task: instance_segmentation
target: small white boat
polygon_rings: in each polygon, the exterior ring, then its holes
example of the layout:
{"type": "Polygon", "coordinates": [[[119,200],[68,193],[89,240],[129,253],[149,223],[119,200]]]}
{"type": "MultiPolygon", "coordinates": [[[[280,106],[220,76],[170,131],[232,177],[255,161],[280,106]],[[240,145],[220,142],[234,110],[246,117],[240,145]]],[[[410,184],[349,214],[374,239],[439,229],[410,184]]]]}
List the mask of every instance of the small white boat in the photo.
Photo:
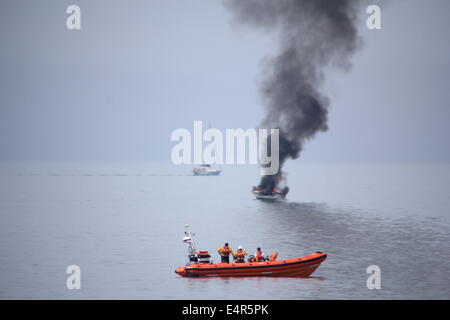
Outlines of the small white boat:
{"type": "Polygon", "coordinates": [[[193,171],[194,175],[199,176],[216,176],[220,174],[222,170],[211,168],[211,165],[207,164],[200,165],[200,167],[196,168],[193,169],[193,171]]]}

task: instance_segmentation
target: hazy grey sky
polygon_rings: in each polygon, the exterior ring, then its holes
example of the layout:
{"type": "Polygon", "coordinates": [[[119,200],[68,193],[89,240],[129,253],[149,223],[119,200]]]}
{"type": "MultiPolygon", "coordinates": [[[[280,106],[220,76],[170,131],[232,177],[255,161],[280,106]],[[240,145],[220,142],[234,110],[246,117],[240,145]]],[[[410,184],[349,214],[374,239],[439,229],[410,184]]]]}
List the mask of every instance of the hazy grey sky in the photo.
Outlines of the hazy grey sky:
{"type": "MultiPolygon", "coordinates": [[[[263,117],[263,109],[258,91],[260,59],[277,51],[276,34],[263,34],[257,30],[232,24],[232,16],[219,0],[65,1],[29,1],[5,0],[0,3],[0,161],[124,161],[129,160],[170,161],[171,131],[181,127],[191,129],[193,120],[201,120],[218,128],[251,128],[257,126],[263,117]],[[82,28],[79,32],[66,29],[66,7],[74,3],[81,7],[82,28]]],[[[331,99],[330,129],[306,144],[301,158],[306,162],[384,162],[449,161],[450,111],[450,45],[448,33],[450,29],[450,0],[398,0],[382,6],[382,30],[369,31],[365,26],[366,13],[362,9],[360,27],[365,46],[355,55],[353,68],[347,73],[330,69],[324,89],[331,99]]]]}

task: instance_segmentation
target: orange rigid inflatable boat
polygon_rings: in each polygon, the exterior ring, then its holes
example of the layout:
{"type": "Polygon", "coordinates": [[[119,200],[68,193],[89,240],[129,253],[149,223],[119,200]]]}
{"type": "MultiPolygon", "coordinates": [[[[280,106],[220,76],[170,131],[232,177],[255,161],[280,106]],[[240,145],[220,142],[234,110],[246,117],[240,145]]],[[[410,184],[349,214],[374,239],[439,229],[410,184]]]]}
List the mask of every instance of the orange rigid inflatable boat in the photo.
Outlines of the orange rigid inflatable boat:
{"type": "Polygon", "coordinates": [[[224,277],[239,276],[243,277],[258,276],[285,277],[307,277],[311,275],[327,257],[326,253],[318,252],[302,257],[283,260],[277,260],[277,254],[276,252],[261,262],[256,262],[252,255],[248,262],[234,263],[220,263],[214,264],[208,251],[196,251],[193,239],[193,235],[189,230],[189,225],[186,225],[185,235],[182,241],[188,245],[188,261],[186,266],[180,267],[175,270],[175,273],[184,277],[224,277]]]}
{"type": "Polygon", "coordinates": [[[199,263],[177,268],[175,271],[178,275],[186,277],[201,277],[205,276],[210,277],[220,277],[241,276],[245,277],[254,276],[289,277],[307,277],[311,275],[327,257],[326,253],[316,252],[304,257],[275,261],[256,262],[236,263],[221,263],[215,264],[199,263]]]}

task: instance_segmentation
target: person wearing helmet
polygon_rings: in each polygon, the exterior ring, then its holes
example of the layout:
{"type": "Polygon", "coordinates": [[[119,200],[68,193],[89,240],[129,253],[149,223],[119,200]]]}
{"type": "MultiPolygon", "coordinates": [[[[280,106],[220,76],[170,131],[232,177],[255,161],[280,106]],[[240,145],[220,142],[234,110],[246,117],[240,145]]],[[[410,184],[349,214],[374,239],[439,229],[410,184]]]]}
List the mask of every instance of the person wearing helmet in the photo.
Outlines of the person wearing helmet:
{"type": "Polygon", "coordinates": [[[235,262],[240,263],[246,262],[245,261],[245,256],[249,254],[243,250],[242,246],[239,246],[237,251],[233,253],[233,256],[235,260],[235,262]]]}
{"type": "Polygon", "coordinates": [[[232,250],[229,246],[226,242],[224,246],[219,248],[218,251],[221,257],[221,262],[224,263],[229,263],[229,255],[234,253],[233,252],[232,250]]]}

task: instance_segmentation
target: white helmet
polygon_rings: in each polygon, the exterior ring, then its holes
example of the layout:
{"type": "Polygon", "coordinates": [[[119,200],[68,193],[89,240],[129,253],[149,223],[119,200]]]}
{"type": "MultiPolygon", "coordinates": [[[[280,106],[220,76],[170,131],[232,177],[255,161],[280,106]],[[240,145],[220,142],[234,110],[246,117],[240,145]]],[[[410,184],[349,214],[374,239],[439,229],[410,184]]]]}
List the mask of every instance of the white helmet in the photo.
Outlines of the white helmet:
{"type": "Polygon", "coordinates": [[[238,246],[238,250],[243,249],[242,246],[238,246]]]}

